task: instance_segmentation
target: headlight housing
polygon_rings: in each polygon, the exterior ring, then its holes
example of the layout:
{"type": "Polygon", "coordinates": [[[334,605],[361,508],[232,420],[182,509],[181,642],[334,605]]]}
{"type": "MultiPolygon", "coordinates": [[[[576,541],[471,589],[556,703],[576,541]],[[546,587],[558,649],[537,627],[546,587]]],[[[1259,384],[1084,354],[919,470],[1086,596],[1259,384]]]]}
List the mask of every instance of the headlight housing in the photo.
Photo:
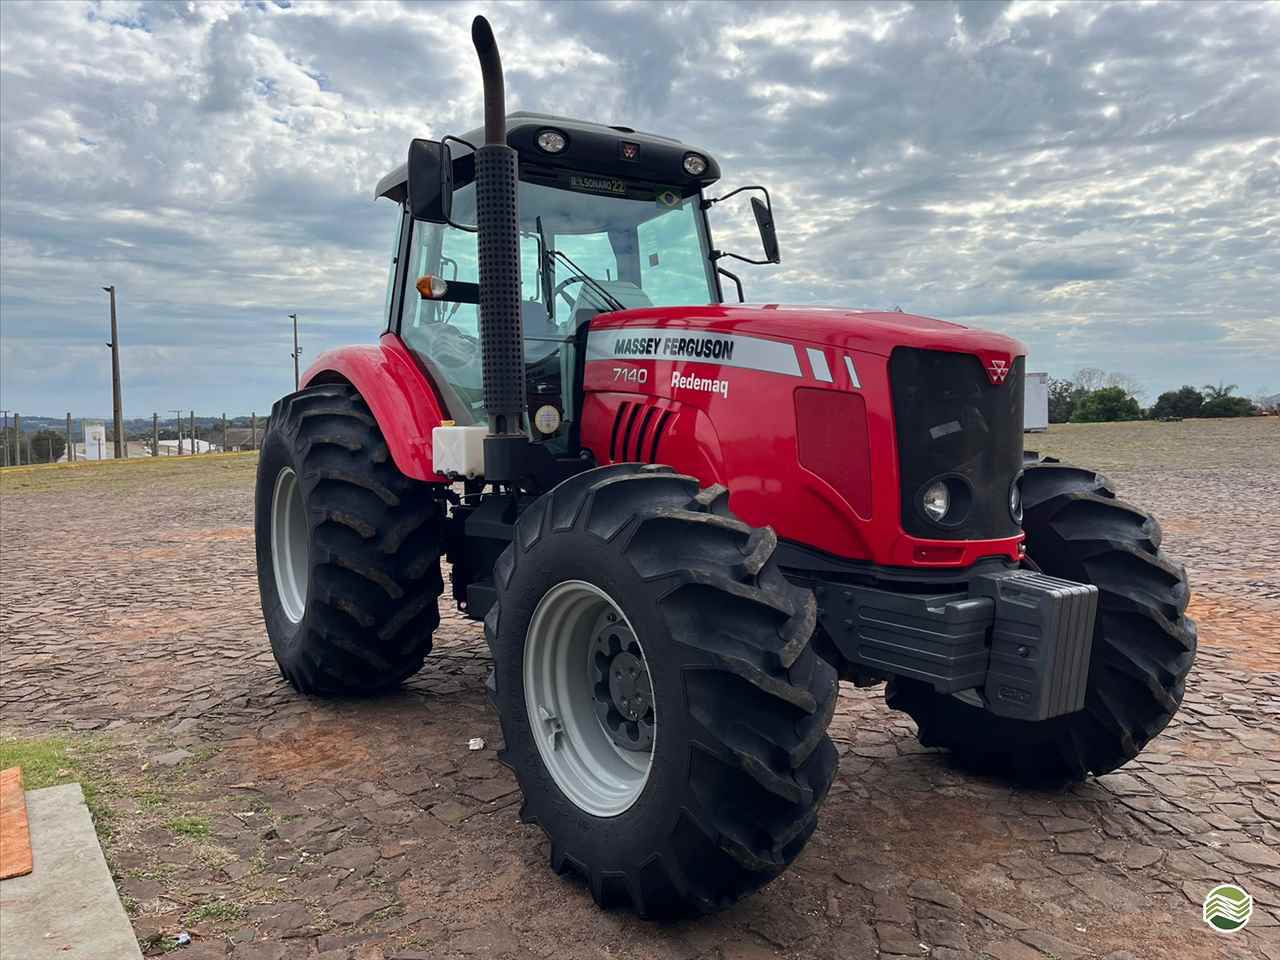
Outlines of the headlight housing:
{"type": "Polygon", "coordinates": [[[941,523],[949,512],[951,503],[950,492],[946,483],[940,479],[929,484],[922,493],[920,502],[921,508],[927,518],[937,523],[941,523]]]}
{"type": "Polygon", "coordinates": [[[931,479],[919,489],[916,495],[916,509],[928,522],[944,528],[954,528],[963,524],[970,513],[974,497],[972,489],[967,479],[958,474],[945,474],[931,479]]]}
{"type": "Polygon", "coordinates": [[[1023,518],[1023,507],[1020,487],[1021,475],[1015,478],[1010,487],[1009,498],[1009,508],[1010,516],[1016,524],[1021,525],[1023,518]]]}
{"type": "Polygon", "coordinates": [[[695,153],[687,153],[683,159],[683,167],[686,173],[692,176],[701,176],[707,169],[707,160],[699,154],[695,153]]]}
{"type": "Polygon", "coordinates": [[[553,129],[544,129],[537,134],[536,139],[537,146],[543,151],[550,154],[557,154],[562,152],[567,145],[567,137],[560,131],[553,129]]]}

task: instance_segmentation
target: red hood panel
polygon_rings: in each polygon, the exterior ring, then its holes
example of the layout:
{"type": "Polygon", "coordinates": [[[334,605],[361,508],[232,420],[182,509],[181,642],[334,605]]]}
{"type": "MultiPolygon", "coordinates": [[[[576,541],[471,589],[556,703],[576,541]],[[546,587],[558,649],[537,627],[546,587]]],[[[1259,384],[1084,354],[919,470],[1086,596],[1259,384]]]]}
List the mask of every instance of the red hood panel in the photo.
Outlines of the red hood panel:
{"type": "Polygon", "coordinates": [[[903,346],[979,354],[987,366],[991,357],[1010,362],[1012,357],[1026,354],[1025,345],[1010,337],[972,329],[958,324],[905,313],[811,306],[753,305],[737,304],[634,309],[601,315],[592,322],[592,329],[602,330],[632,327],[658,327],[753,335],[794,342],[802,342],[862,351],[888,356],[894,347],[903,346]]]}

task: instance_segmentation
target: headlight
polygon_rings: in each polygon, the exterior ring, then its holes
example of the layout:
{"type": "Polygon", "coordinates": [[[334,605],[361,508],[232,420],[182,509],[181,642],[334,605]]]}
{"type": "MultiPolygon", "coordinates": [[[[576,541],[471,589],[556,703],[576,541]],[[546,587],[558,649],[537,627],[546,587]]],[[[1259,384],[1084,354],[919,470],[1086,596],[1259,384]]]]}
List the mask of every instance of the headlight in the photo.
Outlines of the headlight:
{"type": "Polygon", "coordinates": [[[564,134],[556,130],[546,129],[538,133],[536,140],[538,147],[545,152],[552,154],[557,154],[563,151],[568,143],[564,134]]]}
{"type": "Polygon", "coordinates": [[[1010,514],[1015,523],[1021,525],[1023,517],[1023,509],[1020,488],[1020,477],[1015,479],[1010,488],[1009,499],[1009,508],[1010,514]]]}
{"type": "Polygon", "coordinates": [[[921,506],[926,516],[935,522],[941,522],[950,509],[950,492],[946,483],[940,480],[932,483],[923,492],[921,500],[921,506]]]}
{"type": "Polygon", "coordinates": [[[689,153],[684,156],[683,163],[683,167],[686,172],[692,176],[699,176],[705,172],[707,168],[707,160],[702,156],[695,153],[689,153]]]}

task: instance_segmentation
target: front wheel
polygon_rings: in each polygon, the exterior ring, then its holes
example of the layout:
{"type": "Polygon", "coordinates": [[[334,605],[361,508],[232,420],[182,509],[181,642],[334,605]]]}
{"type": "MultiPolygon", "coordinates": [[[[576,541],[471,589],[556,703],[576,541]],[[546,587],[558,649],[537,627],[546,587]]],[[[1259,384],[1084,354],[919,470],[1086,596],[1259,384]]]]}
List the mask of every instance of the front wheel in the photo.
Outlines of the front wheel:
{"type": "Polygon", "coordinates": [[[528,509],[518,522],[514,539],[494,568],[498,602],[484,622],[495,663],[493,694],[505,737],[504,761],[513,768],[524,794],[523,819],[540,824],[551,840],[551,866],[583,876],[601,906],[629,905],[647,918],[702,913],[726,906],[777,876],[796,857],[815,828],[817,811],[836,772],[837,754],[826,734],[838,694],[835,672],[808,645],[817,614],[812,595],[787,583],[772,557],[777,538],[769,529],[753,529],[729,515],[723,488],[699,489],[696,481],[661,467],[622,464],[595,469],[567,480],[528,509]]]}
{"type": "Polygon", "coordinates": [[[371,693],[394,686],[421,668],[439,621],[438,600],[443,588],[440,566],[442,511],[433,486],[406,478],[396,467],[373,415],[354,387],[344,384],[310,386],[276,403],[262,447],[257,476],[255,526],[259,586],[266,629],[282,675],[300,692],[326,695],[371,693]]]}
{"type": "Polygon", "coordinates": [[[1184,615],[1190,595],[1185,570],[1160,551],[1161,530],[1153,517],[1115,498],[1114,490],[1101,474],[1047,459],[1027,466],[1022,482],[1027,555],[1047,575],[1098,586],[1098,605],[1084,709],[1038,723],[998,717],[954,696],[936,693],[929,684],[898,678],[891,679],[886,694],[889,707],[907,712],[917,722],[921,744],[946,748],[985,771],[1031,781],[1065,781],[1108,773],[1134,758],[1170,721],[1181,704],[1186,678],[1193,664],[1197,639],[1194,621],[1184,615]]]}

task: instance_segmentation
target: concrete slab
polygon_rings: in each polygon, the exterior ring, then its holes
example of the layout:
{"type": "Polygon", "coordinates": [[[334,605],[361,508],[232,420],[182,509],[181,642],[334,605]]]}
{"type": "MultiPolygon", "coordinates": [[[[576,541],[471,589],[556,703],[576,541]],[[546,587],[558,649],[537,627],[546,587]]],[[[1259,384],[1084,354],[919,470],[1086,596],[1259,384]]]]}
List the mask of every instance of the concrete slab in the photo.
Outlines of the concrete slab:
{"type": "Polygon", "coordinates": [[[142,960],[135,934],[120,901],[99,843],[79,784],[65,785],[27,792],[26,800],[34,863],[33,873],[0,882],[0,960],[142,960]]]}

